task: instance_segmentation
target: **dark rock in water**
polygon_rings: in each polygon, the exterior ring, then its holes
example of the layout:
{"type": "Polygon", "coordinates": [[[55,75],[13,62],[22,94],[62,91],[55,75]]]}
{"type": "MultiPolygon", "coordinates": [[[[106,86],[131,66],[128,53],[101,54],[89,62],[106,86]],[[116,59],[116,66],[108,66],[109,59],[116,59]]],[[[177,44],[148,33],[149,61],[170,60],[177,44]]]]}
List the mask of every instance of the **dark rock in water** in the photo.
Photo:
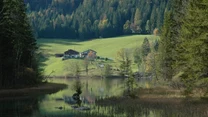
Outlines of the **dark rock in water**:
{"type": "Polygon", "coordinates": [[[64,101],[69,104],[79,104],[77,105],[81,106],[82,100],[80,100],[80,96],[76,93],[71,97],[64,96],[66,97],[64,97],[64,101]]]}
{"type": "Polygon", "coordinates": [[[69,104],[76,104],[77,102],[77,100],[75,100],[71,97],[69,97],[65,96],[64,99],[65,102],[69,104]]]}
{"type": "Polygon", "coordinates": [[[80,106],[74,105],[70,106],[75,109],[79,107],[80,106]]]}

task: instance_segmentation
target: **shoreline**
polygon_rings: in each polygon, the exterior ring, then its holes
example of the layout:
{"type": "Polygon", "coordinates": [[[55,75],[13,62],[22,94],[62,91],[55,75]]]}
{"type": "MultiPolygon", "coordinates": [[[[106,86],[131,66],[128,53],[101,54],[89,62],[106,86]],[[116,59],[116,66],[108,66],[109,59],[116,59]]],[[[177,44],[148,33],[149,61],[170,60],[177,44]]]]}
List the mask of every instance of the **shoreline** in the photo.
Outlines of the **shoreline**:
{"type": "Polygon", "coordinates": [[[26,88],[14,89],[4,89],[0,90],[0,100],[4,99],[8,99],[12,98],[10,99],[20,98],[24,98],[37,96],[45,94],[49,94],[54,93],[58,91],[66,88],[67,86],[66,84],[50,83],[43,83],[41,84],[40,84],[36,86],[26,88]]]}
{"type": "Polygon", "coordinates": [[[135,93],[135,97],[131,98],[130,96],[118,96],[110,97],[105,99],[97,100],[97,104],[102,105],[110,105],[120,103],[128,104],[132,104],[136,102],[142,102],[153,103],[158,104],[156,103],[173,104],[178,104],[182,102],[193,103],[201,103],[208,104],[208,97],[206,96],[202,96],[198,94],[186,97],[187,96],[184,96],[182,90],[173,89],[167,88],[155,87],[157,88],[142,88],[136,89],[135,93]]]}

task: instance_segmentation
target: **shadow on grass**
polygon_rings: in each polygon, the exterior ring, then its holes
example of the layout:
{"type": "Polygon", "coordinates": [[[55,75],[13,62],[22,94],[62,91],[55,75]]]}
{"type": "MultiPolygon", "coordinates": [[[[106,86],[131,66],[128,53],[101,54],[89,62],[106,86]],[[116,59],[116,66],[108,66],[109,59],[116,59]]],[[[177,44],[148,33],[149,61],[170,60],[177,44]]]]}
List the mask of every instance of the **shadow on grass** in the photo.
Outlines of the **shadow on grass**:
{"type": "Polygon", "coordinates": [[[81,45],[79,43],[80,41],[73,40],[61,39],[39,39],[37,40],[38,44],[38,45],[43,46],[49,46],[50,44],[54,44],[69,45],[81,45]]]}

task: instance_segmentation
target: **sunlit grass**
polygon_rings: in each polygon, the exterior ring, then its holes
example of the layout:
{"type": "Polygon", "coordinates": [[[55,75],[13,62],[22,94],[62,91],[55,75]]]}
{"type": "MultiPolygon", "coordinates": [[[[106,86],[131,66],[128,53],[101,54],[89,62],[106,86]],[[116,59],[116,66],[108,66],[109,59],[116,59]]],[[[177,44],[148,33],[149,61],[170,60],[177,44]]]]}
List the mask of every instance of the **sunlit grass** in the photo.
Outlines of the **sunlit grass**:
{"type": "MultiPolygon", "coordinates": [[[[117,52],[122,48],[129,48],[133,49],[137,47],[140,47],[143,42],[144,38],[147,37],[151,43],[154,39],[159,38],[152,35],[134,35],[132,36],[127,36],[111,38],[100,39],[96,39],[87,41],[80,42],[71,40],[63,39],[38,39],[38,43],[40,51],[44,55],[44,59],[42,62],[42,67],[45,71],[44,73],[45,75],[49,75],[52,71],[56,71],[52,74],[58,76],[62,76],[66,73],[65,72],[64,68],[70,60],[62,61],[61,58],[57,58],[53,55],[57,53],[62,53],[67,50],[69,49],[73,49],[78,51],[81,52],[88,49],[92,49],[96,51],[98,56],[110,58],[115,60],[117,52]]],[[[136,65],[131,66],[135,72],[137,69],[136,65]]],[[[118,63],[109,63],[116,67],[118,67],[118,63]]]]}

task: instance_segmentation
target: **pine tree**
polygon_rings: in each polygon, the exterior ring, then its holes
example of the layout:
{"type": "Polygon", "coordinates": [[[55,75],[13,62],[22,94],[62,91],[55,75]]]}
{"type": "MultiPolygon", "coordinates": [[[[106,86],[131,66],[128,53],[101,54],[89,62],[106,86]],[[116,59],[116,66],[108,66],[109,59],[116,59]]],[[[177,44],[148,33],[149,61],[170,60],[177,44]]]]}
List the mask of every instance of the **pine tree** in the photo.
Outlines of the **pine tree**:
{"type": "Polygon", "coordinates": [[[141,22],[142,24],[141,20],[142,22],[141,17],[141,13],[139,9],[137,7],[134,17],[134,21],[135,31],[137,32],[141,32],[141,22]]]}
{"type": "Polygon", "coordinates": [[[182,27],[182,31],[181,42],[177,49],[178,53],[179,53],[183,51],[178,57],[176,66],[180,69],[182,73],[180,77],[185,86],[185,94],[187,95],[191,94],[194,89],[199,86],[203,88],[207,88],[208,80],[208,56],[207,58],[208,52],[208,32],[207,34],[208,26],[208,22],[203,19],[208,19],[208,11],[207,13],[208,7],[208,1],[204,0],[191,0],[188,9],[187,14],[185,17],[184,23],[182,27]]]}
{"type": "MultiPolygon", "coordinates": [[[[3,15],[2,12],[3,14],[3,1],[0,1],[0,61],[3,61],[3,39],[2,41],[3,37],[2,35],[3,35],[2,31],[3,33],[2,27],[3,23],[2,19],[3,15]]],[[[0,62],[0,88],[2,86],[3,78],[3,64],[4,63],[0,62]]]]}
{"type": "Polygon", "coordinates": [[[181,54],[177,51],[176,50],[179,43],[180,45],[180,36],[181,26],[183,22],[183,18],[184,18],[186,12],[187,0],[173,0],[171,4],[171,10],[166,12],[164,23],[161,36],[159,47],[160,56],[160,66],[161,70],[160,72],[162,77],[166,80],[171,81],[172,79],[172,78],[177,71],[175,70],[179,70],[174,66],[178,55],[181,54]]]}
{"type": "Polygon", "coordinates": [[[1,86],[9,86],[7,85],[16,86],[22,84],[33,84],[37,83],[41,81],[38,76],[38,68],[37,63],[35,59],[35,52],[37,48],[36,46],[35,39],[27,18],[25,5],[23,0],[16,1],[10,0],[4,0],[3,3],[3,15],[2,19],[3,23],[1,26],[2,28],[1,34],[3,34],[1,40],[1,51],[2,55],[1,57],[2,79],[1,86]]]}
{"type": "Polygon", "coordinates": [[[172,54],[173,44],[172,46],[170,38],[171,34],[170,32],[171,28],[171,14],[172,16],[171,12],[167,12],[165,16],[165,19],[164,24],[162,30],[161,38],[159,44],[159,51],[160,55],[159,58],[160,58],[159,60],[161,77],[166,80],[171,80],[172,78],[172,54]]]}
{"type": "Polygon", "coordinates": [[[143,56],[144,60],[151,51],[150,44],[148,38],[145,37],[142,45],[142,58],[143,56]]]}
{"type": "Polygon", "coordinates": [[[117,53],[117,59],[120,64],[119,68],[120,66],[120,74],[122,77],[129,76],[130,76],[131,72],[132,72],[131,69],[132,59],[131,61],[130,55],[131,53],[129,49],[121,48],[123,49],[120,49],[117,53]]]}
{"type": "Polygon", "coordinates": [[[2,86],[5,86],[6,84],[10,84],[14,82],[14,79],[13,81],[15,71],[13,67],[14,65],[14,59],[15,57],[13,55],[14,44],[11,42],[13,42],[13,38],[15,38],[14,32],[16,25],[14,21],[13,21],[15,14],[14,16],[15,6],[15,2],[13,1],[3,1],[2,22],[4,23],[1,25],[2,33],[1,31],[2,36],[1,41],[1,45],[2,61],[1,59],[2,67],[2,86]]]}

